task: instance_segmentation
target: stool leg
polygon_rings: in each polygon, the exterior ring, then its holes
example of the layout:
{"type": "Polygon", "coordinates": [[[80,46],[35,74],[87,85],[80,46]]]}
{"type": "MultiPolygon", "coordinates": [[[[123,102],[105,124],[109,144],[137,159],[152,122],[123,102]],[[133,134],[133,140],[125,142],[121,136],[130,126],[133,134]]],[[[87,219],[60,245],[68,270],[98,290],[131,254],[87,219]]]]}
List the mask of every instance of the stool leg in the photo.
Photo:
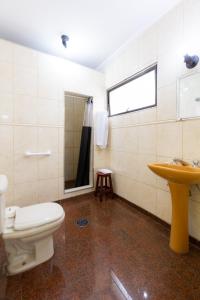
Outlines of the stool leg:
{"type": "Polygon", "coordinates": [[[113,190],[112,181],[111,174],[109,174],[109,182],[112,199],[114,196],[113,190]]]}
{"type": "Polygon", "coordinates": [[[103,176],[101,176],[100,181],[100,201],[102,201],[103,191],[103,176]]]}
{"type": "Polygon", "coordinates": [[[105,177],[105,190],[106,192],[108,187],[107,176],[105,176],[105,177]]]}
{"type": "Polygon", "coordinates": [[[100,179],[99,175],[97,175],[96,186],[94,194],[96,198],[98,191],[99,183],[99,179],[100,179]]]}

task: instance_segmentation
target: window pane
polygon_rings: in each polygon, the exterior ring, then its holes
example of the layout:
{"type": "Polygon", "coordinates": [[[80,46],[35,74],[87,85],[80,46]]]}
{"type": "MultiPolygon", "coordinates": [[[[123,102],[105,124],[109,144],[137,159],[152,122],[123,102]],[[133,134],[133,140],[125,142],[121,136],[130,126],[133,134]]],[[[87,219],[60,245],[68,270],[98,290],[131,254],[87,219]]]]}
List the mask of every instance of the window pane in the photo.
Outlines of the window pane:
{"type": "Polygon", "coordinates": [[[132,79],[120,86],[116,87],[112,90],[108,91],[109,95],[110,115],[113,115],[130,111],[136,110],[150,106],[156,105],[156,66],[152,71],[147,71],[140,76],[132,79]]]}

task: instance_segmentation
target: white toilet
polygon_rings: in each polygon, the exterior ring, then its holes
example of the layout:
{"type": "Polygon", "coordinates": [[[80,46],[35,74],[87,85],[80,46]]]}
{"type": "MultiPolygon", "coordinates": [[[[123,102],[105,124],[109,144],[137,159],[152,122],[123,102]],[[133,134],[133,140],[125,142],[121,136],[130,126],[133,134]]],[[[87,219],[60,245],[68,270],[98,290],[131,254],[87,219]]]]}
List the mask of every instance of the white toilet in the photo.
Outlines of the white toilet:
{"type": "Polygon", "coordinates": [[[52,257],[54,253],[53,240],[53,233],[59,228],[65,217],[64,209],[57,203],[45,203],[37,204],[21,208],[19,207],[10,207],[5,209],[5,199],[4,195],[7,189],[8,183],[6,175],[0,175],[0,232],[4,241],[8,262],[7,271],[10,276],[30,269],[44,262],[52,257]]]}

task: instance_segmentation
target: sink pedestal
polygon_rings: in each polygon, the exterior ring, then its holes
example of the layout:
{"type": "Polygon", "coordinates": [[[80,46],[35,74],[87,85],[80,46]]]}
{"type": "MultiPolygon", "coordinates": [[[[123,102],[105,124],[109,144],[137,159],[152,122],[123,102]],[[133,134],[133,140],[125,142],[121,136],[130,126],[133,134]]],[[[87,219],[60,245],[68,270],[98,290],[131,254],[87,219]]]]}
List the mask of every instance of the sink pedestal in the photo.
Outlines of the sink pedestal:
{"type": "Polygon", "coordinates": [[[173,183],[169,182],[170,192],[171,190],[172,204],[172,220],[170,238],[170,247],[174,252],[182,254],[187,253],[188,253],[189,249],[189,245],[188,222],[188,213],[189,191],[189,186],[190,185],[173,183]]]}

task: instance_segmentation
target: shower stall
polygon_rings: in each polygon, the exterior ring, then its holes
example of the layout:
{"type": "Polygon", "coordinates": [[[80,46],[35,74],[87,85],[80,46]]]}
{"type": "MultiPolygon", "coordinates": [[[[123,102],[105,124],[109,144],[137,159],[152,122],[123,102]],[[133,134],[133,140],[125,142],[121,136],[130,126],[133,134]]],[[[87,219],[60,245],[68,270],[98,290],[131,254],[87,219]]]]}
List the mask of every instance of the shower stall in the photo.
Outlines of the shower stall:
{"type": "Polygon", "coordinates": [[[92,187],[93,185],[93,158],[92,154],[93,138],[93,101],[92,97],[74,93],[69,92],[65,92],[65,120],[64,127],[65,125],[64,136],[65,143],[64,146],[64,187],[66,192],[80,189],[92,187]]]}

